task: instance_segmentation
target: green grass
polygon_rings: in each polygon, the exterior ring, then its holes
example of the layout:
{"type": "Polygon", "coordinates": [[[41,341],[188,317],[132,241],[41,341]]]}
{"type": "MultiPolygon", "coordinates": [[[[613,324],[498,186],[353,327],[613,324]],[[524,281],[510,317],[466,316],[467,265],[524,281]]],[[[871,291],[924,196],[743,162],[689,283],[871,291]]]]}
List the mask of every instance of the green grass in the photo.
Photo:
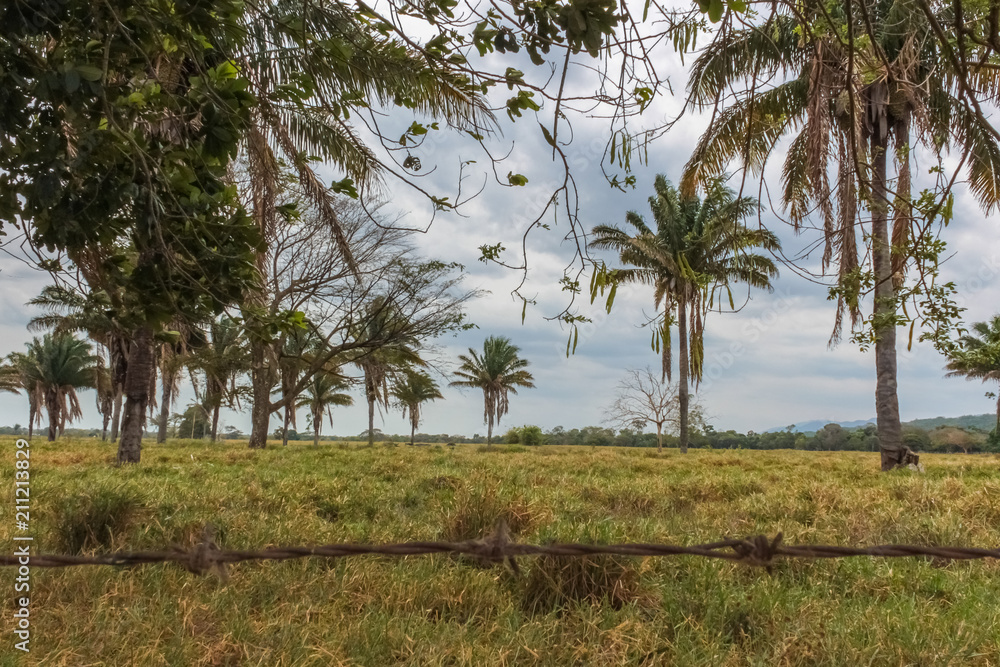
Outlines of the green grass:
{"type": "MultiPolygon", "coordinates": [[[[934,563],[927,559],[807,561],[779,561],[771,573],[729,563],[688,557],[653,559],[521,559],[521,574],[460,558],[433,556],[233,564],[228,583],[165,564],[127,569],[92,567],[32,571],[32,652],[25,658],[13,650],[13,634],[2,633],[0,665],[666,665],[1000,665],[1000,564],[993,561],[934,563]]],[[[685,456],[645,450],[538,448],[485,452],[472,445],[445,447],[274,446],[257,453],[238,443],[175,442],[145,445],[141,466],[114,468],[114,446],[76,439],[50,444],[36,440],[31,449],[32,528],[43,552],[157,549],[169,544],[190,545],[211,521],[224,548],[255,549],[267,545],[475,538],[503,518],[522,541],[660,542],[693,544],[730,536],[784,533],[786,543],[874,544],[896,542],[1000,546],[1000,456],[922,455],[927,473],[878,473],[875,453],[694,451],[685,456]]],[[[13,438],[0,439],[0,502],[13,509],[13,438]]],[[[0,601],[13,598],[13,570],[8,568],[0,584],[0,601]]],[[[9,546],[14,529],[9,519],[0,525],[0,538],[9,546]]]]}

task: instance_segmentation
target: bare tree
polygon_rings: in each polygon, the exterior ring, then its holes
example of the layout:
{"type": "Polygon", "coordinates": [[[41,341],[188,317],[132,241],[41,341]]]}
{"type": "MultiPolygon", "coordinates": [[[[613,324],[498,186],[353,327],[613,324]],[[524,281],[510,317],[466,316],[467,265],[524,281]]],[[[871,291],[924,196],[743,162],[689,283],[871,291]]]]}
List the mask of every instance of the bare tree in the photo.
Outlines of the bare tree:
{"type": "Polygon", "coordinates": [[[269,244],[258,260],[262,289],[243,308],[251,349],[252,415],[251,448],[264,448],[271,413],[284,410],[286,423],[291,422],[290,412],[315,375],[332,362],[357,364],[374,354],[403,340],[419,345],[447,331],[464,327],[463,304],[478,293],[460,290],[462,266],[419,259],[404,241],[411,232],[394,226],[391,221],[375,218],[357,202],[339,197],[337,215],[354,264],[344,259],[340,240],[320,216],[296,196],[292,186],[288,198],[303,208],[284,206],[286,215],[269,233],[269,244]],[[311,342],[308,350],[295,351],[290,339],[304,334],[311,342]],[[393,327],[373,327],[368,324],[384,320],[387,312],[393,312],[393,327]],[[280,387],[280,395],[272,397],[274,388],[280,387]]]}
{"type": "Polygon", "coordinates": [[[651,424],[656,426],[658,451],[662,451],[664,426],[673,431],[680,423],[678,388],[674,383],[664,381],[648,367],[642,370],[629,369],[626,376],[617,384],[618,397],[607,411],[605,422],[616,425],[620,428],[635,428],[640,430],[651,424]]]}

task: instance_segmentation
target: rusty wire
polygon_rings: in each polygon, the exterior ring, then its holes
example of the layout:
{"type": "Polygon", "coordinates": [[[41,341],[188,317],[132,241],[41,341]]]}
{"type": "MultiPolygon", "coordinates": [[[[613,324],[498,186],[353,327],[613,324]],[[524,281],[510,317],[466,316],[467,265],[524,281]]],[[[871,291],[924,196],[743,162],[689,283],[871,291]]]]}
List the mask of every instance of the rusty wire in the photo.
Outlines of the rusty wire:
{"type": "Polygon", "coordinates": [[[173,548],[162,551],[122,552],[92,555],[64,555],[42,554],[26,556],[0,555],[0,566],[28,565],[32,567],[53,568],[88,565],[133,566],[174,561],[195,574],[215,573],[226,579],[226,564],[262,560],[289,560],[310,557],[340,558],[367,555],[376,555],[397,557],[436,554],[461,554],[487,561],[507,562],[517,571],[514,558],[529,556],[581,557],[603,555],[658,557],[686,555],[725,560],[769,568],[779,557],[821,559],[863,556],[892,558],[927,557],[942,560],[1000,559],[1000,549],[945,546],[905,545],[881,545],[866,547],[826,545],[784,545],[781,532],[773,540],[763,535],[741,539],[726,539],[716,542],[691,546],[661,544],[627,543],[605,545],[574,543],[556,543],[544,545],[521,544],[510,540],[506,526],[501,523],[492,534],[482,539],[459,542],[417,541],[392,544],[341,544],[271,547],[255,551],[222,550],[214,542],[214,528],[207,526],[200,542],[191,549],[173,548]]]}

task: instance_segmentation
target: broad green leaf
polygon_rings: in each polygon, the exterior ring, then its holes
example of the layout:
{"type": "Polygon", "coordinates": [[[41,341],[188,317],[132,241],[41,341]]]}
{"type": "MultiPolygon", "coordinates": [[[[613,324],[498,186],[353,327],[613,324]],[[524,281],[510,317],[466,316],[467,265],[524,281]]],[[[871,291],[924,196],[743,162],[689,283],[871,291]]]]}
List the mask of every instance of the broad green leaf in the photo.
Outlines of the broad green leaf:
{"type": "Polygon", "coordinates": [[[720,21],[724,12],[725,6],[723,0],[710,0],[708,11],[709,20],[714,23],[716,23],[720,21]]]}
{"type": "Polygon", "coordinates": [[[84,80],[93,82],[101,80],[103,73],[102,69],[93,65],[78,65],[75,69],[84,80]]]}
{"type": "Polygon", "coordinates": [[[553,137],[545,125],[539,122],[539,127],[541,128],[542,132],[547,143],[555,148],[555,141],[553,137]]]}

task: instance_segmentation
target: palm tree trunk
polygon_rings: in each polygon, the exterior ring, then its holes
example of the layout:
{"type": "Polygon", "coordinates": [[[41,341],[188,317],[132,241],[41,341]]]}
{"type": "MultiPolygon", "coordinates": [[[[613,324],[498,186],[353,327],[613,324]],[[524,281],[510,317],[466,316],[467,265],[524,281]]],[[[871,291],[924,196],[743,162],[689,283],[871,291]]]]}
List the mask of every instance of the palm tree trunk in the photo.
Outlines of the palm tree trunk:
{"type": "Polygon", "coordinates": [[[1000,437],[1000,392],[998,392],[997,407],[996,424],[994,434],[996,437],[1000,437]]]}
{"type": "Polygon", "coordinates": [[[120,464],[140,462],[141,446],[152,376],[155,372],[152,329],[146,324],[136,329],[132,343],[124,388],[126,399],[123,414],[117,459],[120,464]]]}
{"type": "Polygon", "coordinates": [[[29,442],[33,436],[33,430],[38,411],[37,405],[33,401],[29,399],[29,415],[28,436],[29,442]]]}
{"type": "Polygon", "coordinates": [[[416,425],[412,423],[411,424],[411,446],[415,446],[415,431],[416,425]]]}
{"type": "MultiPolygon", "coordinates": [[[[888,143],[887,124],[884,119],[888,109],[876,101],[869,101],[869,118],[873,120],[871,147],[873,167],[872,200],[872,232],[874,281],[874,323],[876,374],[876,405],[877,425],[881,456],[881,469],[885,471],[905,464],[906,450],[902,443],[897,390],[897,369],[894,289],[891,272],[891,245],[888,229],[887,159],[888,143]]],[[[878,98],[877,92],[871,92],[871,97],[878,98]]]]}
{"type": "Polygon", "coordinates": [[[490,448],[492,442],[493,420],[493,416],[491,413],[488,418],[488,422],[487,423],[488,427],[487,442],[487,447],[490,448]]]}
{"type": "Polygon", "coordinates": [[[102,414],[102,442],[107,441],[108,437],[108,430],[110,418],[111,416],[110,405],[106,405],[104,410],[102,414]]]}
{"type": "Polygon", "coordinates": [[[318,449],[321,426],[322,412],[318,416],[314,410],[313,415],[314,445],[314,449],[318,449]]]}
{"type": "Polygon", "coordinates": [[[686,301],[681,301],[678,305],[679,368],[679,385],[678,389],[680,430],[679,435],[679,447],[681,453],[687,453],[688,447],[688,426],[689,392],[688,381],[689,365],[687,307],[686,301]]]}
{"type": "Polygon", "coordinates": [[[166,439],[170,405],[172,400],[172,391],[174,380],[174,373],[168,372],[166,368],[163,368],[161,374],[162,389],[161,398],[160,413],[158,423],[157,443],[163,443],[166,439]]]}
{"type": "Polygon", "coordinates": [[[112,441],[116,441],[119,435],[123,396],[121,387],[116,387],[115,392],[113,415],[111,425],[110,437],[112,441]]]}
{"type": "Polygon", "coordinates": [[[290,413],[293,408],[291,403],[286,406],[284,412],[282,435],[282,446],[285,447],[288,443],[288,433],[290,421],[290,413]]]}
{"type": "Polygon", "coordinates": [[[268,429],[271,411],[270,407],[271,371],[267,365],[266,357],[265,342],[254,340],[251,344],[251,379],[253,394],[253,401],[251,409],[251,432],[248,447],[254,449],[262,449],[266,447],[268,429]]]}
{"type": "Polygon", "coordinates": [[[49,417],[48,440],[50,442],[55,441],[57,436],[59,424],[59,407],[54,388],[46,391],[46,409],[49,417]]]}
{"type": "Polygon", "coordinates": [[[211,437],[210,442],[214,443],[217,442],[217,433],[221,404],[221,396],[217,396],[213,401],[213,408],[211,432],[211,437]]]}
{"type": "Polygon", "coordinates": [[[366,396],[368,403],[368,444],[370,447],[374,445],[374,424],[375,400],[375,396],[373,391],[366,387],[366,396]]]}

